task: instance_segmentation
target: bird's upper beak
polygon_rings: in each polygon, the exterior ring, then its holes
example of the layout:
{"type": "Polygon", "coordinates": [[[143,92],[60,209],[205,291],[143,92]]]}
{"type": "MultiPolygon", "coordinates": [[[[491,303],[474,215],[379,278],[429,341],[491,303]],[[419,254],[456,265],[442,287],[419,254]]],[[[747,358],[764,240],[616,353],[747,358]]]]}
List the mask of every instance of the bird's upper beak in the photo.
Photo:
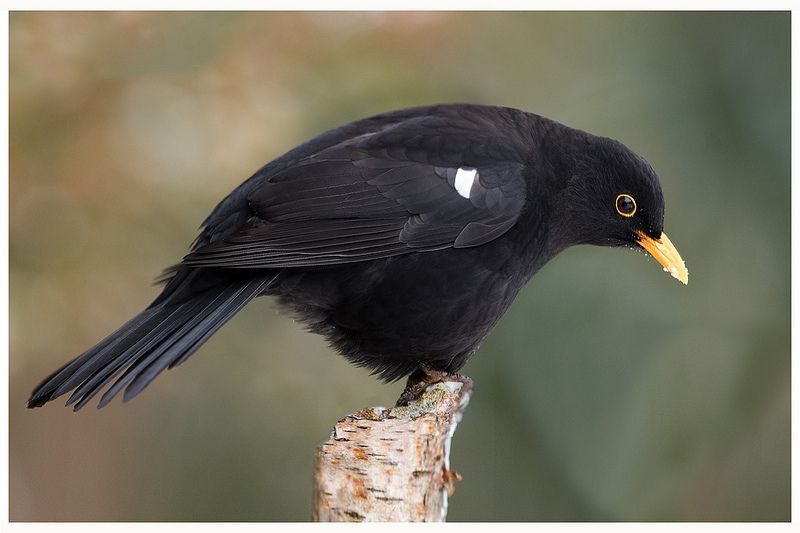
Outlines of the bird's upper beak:
{"type": "Polygon", "coordinates": [[[665,233],[662,233],[660,237],[656,239],[649,236],[641,231],[637,231],[637,236],[638,244],[643,248],[661,264],[666,272],[668,272],[684,284],[688,284],[688,271],[680,255],[665,233]]]}

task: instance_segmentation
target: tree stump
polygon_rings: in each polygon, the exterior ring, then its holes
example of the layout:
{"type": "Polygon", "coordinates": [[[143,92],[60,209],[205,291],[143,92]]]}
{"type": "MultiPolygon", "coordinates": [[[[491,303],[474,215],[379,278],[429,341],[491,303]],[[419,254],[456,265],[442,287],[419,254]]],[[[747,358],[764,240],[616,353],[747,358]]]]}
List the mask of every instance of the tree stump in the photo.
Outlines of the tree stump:
{"type": "Polygon", "coordinates": [[[453,483],[461,477],[449,469],[449,455],[452,436],[468,403],[472,388],[471,380],[454,378],[428,386],[418,398],[405,406],[368,408],[347,416],[335,425],[329,440],[316,448],[315,457],[313,520],[338,522],[383,521],[445,521],[449,495],[453,494],[453,483]]]}

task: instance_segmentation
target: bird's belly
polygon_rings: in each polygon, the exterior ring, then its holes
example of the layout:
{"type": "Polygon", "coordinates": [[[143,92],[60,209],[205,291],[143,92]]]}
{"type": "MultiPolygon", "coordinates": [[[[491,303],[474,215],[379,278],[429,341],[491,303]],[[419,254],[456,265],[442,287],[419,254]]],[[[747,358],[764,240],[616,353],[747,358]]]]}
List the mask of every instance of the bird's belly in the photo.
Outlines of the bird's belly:
{"type": "Polygon", "coordinates": [[[521,286],[518,276],[506,268],[496,268],[507,264],[495,255],[487,257],[487,250],[449,250],[445,253],[431,252],[410,254],[384,260],[322,270],[308,271],[283,285],[281,301],[313,330],[324,335],[346,357],[357,363],[372,367],[389,379],[396,378],[412,371],[422,360],[449,371],[455,371],[463,365],[507,309],[521,286]]]}

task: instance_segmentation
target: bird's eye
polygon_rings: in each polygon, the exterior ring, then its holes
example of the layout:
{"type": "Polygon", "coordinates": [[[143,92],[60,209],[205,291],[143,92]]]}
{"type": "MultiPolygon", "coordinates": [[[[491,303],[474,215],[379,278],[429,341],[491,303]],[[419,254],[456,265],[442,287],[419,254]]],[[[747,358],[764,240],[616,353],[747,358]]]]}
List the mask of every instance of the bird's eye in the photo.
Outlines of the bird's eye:
{"type": "Polygon", "coordinates": [[[616,199],[616,203],[615,203],[617,212],[622,216],[626,217],[630,217],[634,215],[636,211],[637,207],[636,203],[633,197],[627,194],[619,194],[616,199]]]}

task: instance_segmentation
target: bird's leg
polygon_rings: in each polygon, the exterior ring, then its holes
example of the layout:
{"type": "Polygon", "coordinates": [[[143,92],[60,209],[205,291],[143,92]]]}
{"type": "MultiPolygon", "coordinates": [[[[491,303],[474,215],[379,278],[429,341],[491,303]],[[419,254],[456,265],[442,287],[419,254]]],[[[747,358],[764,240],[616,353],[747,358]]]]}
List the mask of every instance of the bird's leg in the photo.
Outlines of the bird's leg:
{"type": "Polygon", "coordinates": [[[436,383],[447,381],[458,381],[472,387],[472,380],[465,376],[455,373],[450,373],[435,369],[428,363],[422,362],[419,366],[409,377],[405,388],[396,402],[396,406],[404,406],[419,398],[423,391],[429,386],[436,383]]]}

